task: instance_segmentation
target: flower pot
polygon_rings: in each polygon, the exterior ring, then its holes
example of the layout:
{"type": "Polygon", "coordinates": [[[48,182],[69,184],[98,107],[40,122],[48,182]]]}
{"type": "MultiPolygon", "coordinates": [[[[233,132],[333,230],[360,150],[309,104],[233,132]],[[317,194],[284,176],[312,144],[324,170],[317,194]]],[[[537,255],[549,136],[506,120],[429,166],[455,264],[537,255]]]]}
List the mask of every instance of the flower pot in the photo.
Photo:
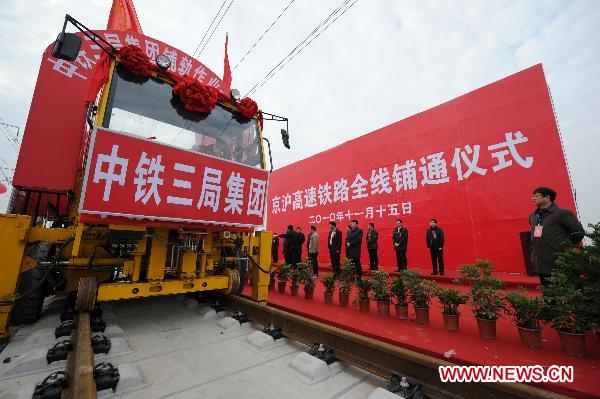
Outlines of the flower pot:
{"type": "Polygon", "coordinates": [[[293,296],[297,296],[299,287],[300,286],[296,284],[292,284],[291,287],[291,295],[293,296]]]}
{"type": "Polygon", "coordinates": [[[278,284],[278,289],[279,293],[285,293],[286,283],[286,281],[279,281],[278,284]]]}
{"type": "Polygon", "coordinates": [[[421,324],[428,324],[429,322],[429,308],[418,308],[414,307],[416,318],[416,323],[421,324]]]}
{"type": "Polygon", "coordinates": [[[444,323],[444,329],[447,331],[455,331],[459,330],[459,315],[445,314],[441,314],[443,315],[444,323]]]}
{"type": "Polygon", "coordinates": [[[404,320],[408,319],[408,305],[400,306],[396,304],[395,306],[396,314],[396,319],[404,320]]]}
{"type": "Polygon", "coordinates": [[[517,326],[521,342],[522,345],[531,348],[541,348],[541,329],[530,329],[524,328],[517,326]]]}
{"type": "Polygon", "coordinates": [[[569,355],[580,357],[586,356],[585,339],[585,335],[581,334],[558,331],[562,347],[563,352],[569,355]]]}
{"type": "Polygon", "coordinates": [[[313,299],[314,292],[314,288],[306,288],[305,286],[304,291],[305,295],[305,299],[309,300],[312,299],[313,299]]]}
{"type": "Polygon", "coordinates": [[[347,307],[349,303],[349,294],[344,294],[340,293],[339,296],[339,303],[341,307],[347,307]]]}
{"type": "Polygon", "coordinates": [[[334,293],[332,292],[324,292],[324,299],[326,304],[332,304],[333,302],[333,297],[334,293]]]}
{"type": "Polygon", "coordinates": [[[476,318],[479,330],[480,336],[484,338],[495,339],[496,337],[496,320],[491,320],[476,318]]]}
{"type": "Polygon", "coordinates": [[[389,301],[377,301],[377,305],[378,315],[385,317],[389,317],[390,315],[390,305],[389,301]]]}
{"type": "Polygon", "coordinates": [[[368,299],[363,299],[359,300],[359,310],[363,312],[369,312],[370,306],[370,300],[368,299]]]}

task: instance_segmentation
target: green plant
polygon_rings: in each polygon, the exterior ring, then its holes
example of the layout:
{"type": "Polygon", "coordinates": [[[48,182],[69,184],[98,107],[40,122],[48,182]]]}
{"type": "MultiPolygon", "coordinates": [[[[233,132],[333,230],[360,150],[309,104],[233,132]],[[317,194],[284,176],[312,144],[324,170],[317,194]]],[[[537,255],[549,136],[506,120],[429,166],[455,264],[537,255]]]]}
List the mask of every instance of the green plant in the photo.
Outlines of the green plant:
{"type": "Polygon", "coordinates": [[[276,271],[277,279],[280,282],[285,282],[290,278],[291,272],[291,265],[287,264],[281,264],[276,271]]]}
{"type": "Polygon", "coordinates": [[[505,304],[502,296],[497,289],[490,287],[483,287],[471,293],[471,305],[474,307],[473,312],[477,318],[488,320],[497,320],[504,310],[505,308],[505,304]]]}
{"type": "Polygon", "coordinates": [[[323,277],[322,281],[325,288],[325,292],[329,292],[330,293],[334,292],[336,281],[336,277],[332,274],[328,274],[323,277]]]}
{"type": "Polygon", "coordinates": [[[353,265],[351,260],[345,258],[342,262],[340,274],[338,280],[338,288],[339,294],[345,295],[350,294],[351,290],[355,283],[354,265],[353,265]]]}
{"type": "Polygon", "coordinates": [[[468,264],[461,266],[460,275],[455,281],[461,283],[468,282],[470,289],[471,299],[470,304],[473,308],[473,312],[477,318],[489,320],[497,320],[505,308],[503,297],[499,290],[504,288],[503,282],[491,276],[494,271],[494,266],[487,260],[477,260],[475,264],[468,264]]]}
{"type": "Polygon", "coordinates": [[[461,293],[459,290],[451,288],[447,289],[440,288],[437,293],[437,297],[438,297],[443,308],[442,313],[446,315],[461,315],[458,311],[458,307],[462,304],[466,304],[469,298],[469,295],[465,293],[461,293]]]}
{"type": "Polygon", "coordinates": [[[408,291],[406,286],[402,277],[397,277],[392,280],[391,288],[390,286],[390,292],[391,296],[395,299],[397,306],[407,306],[407,297],[408,291]]]}
{"type": "Polygon", "coordinates": [[[422,280],[419,284],[413,285],[410,290],[410,299],[416,308],[429,308],[431,301],[431,297],[435,295],[437,285],[435,282],[428,280],[422,280]]]}
{"type": "Polygon", "coordinates": [[[300,267],[301,263],[300,263],[291,271],[290,276],[291,285],[294,286],[298,286],[301,281],[302,277],[302,272],[300,267]]]}
{"type": "Polygon", "coordinates": [[[312,273],[312,269],[311,265],[306,262],[304,262],[298,265],[299,280],[303,285],[305,290],[310,290],[314,289],[317,280],[317,276],[312,273]]]}
{"type": "Polygon", "coordinates": [[[540,319],[543,302],[541,297],[531,297],[524,294],[524,289],[520,287],[519,291],[515,291],[505,294],[505,299],[508,305],[505,310],[507,314],[513,317],[518,327],[529,329],[540,329],[540,319]]]}
{"type": "Polygon", "coordinates": [[[437,290],[438,286],[435,282],[423,279],[420,277],[420,273],[413,270],[404,270],[402,275],[408,291],[408,295],[415,308],[428,308],[431,302],[431,298],[437,290]]]}
{"type": "Polygon", "coordinates": [[[555,266],[546,286],[542,286],[543,298],[544,303],[542,313],[545,317],[550,320],[553,328],[563,332],[574,333],[583,333],[590,328],[600,328],[600,224],[588,224],[592,232],[586,232],[585,236],[591,241],[589,245],[575,249],[570,249],[558,254],[555,266]]]}
{"type": "Polygon", "coordinates": [[[360,301],[365,301],[370,299],[369,295],[372,287],[373,287],[373,281],[369,279],[361,279],[357,280],[355,284],[358,289],[358,296],[353,300],[353,305],[357,307],[360,301]]]}
{"type": "Polygon", "coordinates": [[[503,282],[499,279],[492,277],[495,267],[487,260],[480,260],[478,259],[475,264],[466,264],[461,267],[459,277],[453,281],[460,283],[467,283],[469,286],[471,291],[484,287],[499,289],[504,288],[503,282]]]}
{"type": "Polygon", "coordinates": [[[356,282],[356,286],[358,289],[358,294],[357,298],[360,300],[370,300],[369,295],[371,290],[373,286],[373,281],[368,279],[361,279],[356,282]]]}
{"type": "Polygon", "coordinates": [[[371,290],[372,296],[374,301],[381,302],[389,302],[390,300],[389,284],[388,283],[389,274],[386,272],[381,270],[373,271],[373,282],[371,290]]]}

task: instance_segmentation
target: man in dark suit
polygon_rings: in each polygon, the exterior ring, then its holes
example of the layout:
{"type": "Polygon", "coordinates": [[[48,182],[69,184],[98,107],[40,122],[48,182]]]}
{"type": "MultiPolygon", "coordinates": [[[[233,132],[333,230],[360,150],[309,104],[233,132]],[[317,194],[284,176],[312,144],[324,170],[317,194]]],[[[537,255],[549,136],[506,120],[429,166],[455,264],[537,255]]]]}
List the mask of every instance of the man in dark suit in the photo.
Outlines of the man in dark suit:
{"type": "Polygon", "coordinates": [[[347,258],[351,260],[355,267],[355,272],[357,279],[362,279],[362,268],[360,262],[362,241],[363,235],[363,231],[358,228],[358,220],[351,220],[351,227],[348,233],[346,240],[346,252],[347,258]]]}
{"type": "Polygon", "coordinates": [[[407,270],[407,259],[406,255],[408,242],[408,230],[402,226],[402,220],[399,218],[396,222],[396,227],[394,228],[392,238],[397,261],[397,271],[407,270]]]}
{"type": "Polygon", "coordinates": [[[531,228],[531,261],[534,273],[539,274],[541,284],[545,286],[548,284],[548,279],[556,263],[557,253],[561,252],[578,245],[584,237],[584,230],[582,225],[571,211],[559,207],[555,204],[556,192],[549,187],[538,187],[533,192],[533,201],[537,208],[529,217],[529,221],[531,228]]]}
{"type": "Polygon", "coordinates": [[[292,225],[288,225],[286,233],[279,236],[284,238],[283,245],[283,250],[284,260],[286,264],[293,265],[294,261],[294,252],[293,247],[294,243],[295,233],[292,225]]]}
{"type": "Polygon", "coordinates": [[[443,258],[444,236],[443,230],[438,227],[436,219],[429,219],[430,227],[427,231],[426,237],[427,243],[427,247],[430,251],[431,258],[433,271],[430,275],[438,275],[438,262],[439,264],[439,273],[442,277],[444,274],[444,263],[443,258]]]}
{"type": "Polygon", "coordinates": [[[306,239],[304,233],[302,233],[302,230],[300,226],[296,226],[296,239],[294,243],[294,259],[295,265],[302,262],[302,246],[306,239]]]}
{"type": "Polygon", "coordinates": [[[279,238],[277,234],[273,234],[272,243],[272,250],[271,248],[272,256],[272,262],[276,264],[278,263],[278,258],[279,242],[279,238]]]}
{"type": "Polygon", "coordinates": [[[374,228],[374,223],[368,223],[368,232],[366,238],[366,242],[369,256],[370,270],[378,270],[378,232],[374,228]]]}
{"type": "Polygon", "coordinates": [[[330,231],[327,239],[328,247],[329,252],[334,275],[338,276],[340,273],[340,261],[342,241],[342,234],[340,230],[336,228],[336,224],[333,220],[328,224],[330,224],[330,231]]]}

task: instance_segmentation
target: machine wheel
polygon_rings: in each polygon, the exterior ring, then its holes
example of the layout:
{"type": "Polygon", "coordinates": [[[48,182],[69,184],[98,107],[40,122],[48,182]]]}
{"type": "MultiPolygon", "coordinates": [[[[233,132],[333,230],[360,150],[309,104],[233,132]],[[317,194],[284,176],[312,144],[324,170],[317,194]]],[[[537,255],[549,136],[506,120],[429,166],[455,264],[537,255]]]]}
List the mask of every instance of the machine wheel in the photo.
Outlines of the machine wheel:
{"type": "Polygon", "coordinates": [[[79,312],[91,312],[94,308],[97,291],[97,285],[95,277],[86,277],[84,278],[80,278],[78,288],[76,302],[76,310],[79,312]]]}
{"type": "Polygon", "coordinates": [[[45,273],[40,269],[36,267],[21,273],[19,280],[18,291],[19,296],[16,300],[11,315],[11,324],[16,325],[27,323],[32,323],[36,321],[40,318],[45,297],[44,292],[44,281],[45,273]]]}
{"type": "Polygon", "coordinates": [[[235,295],[240,293],[243,288],[241,284],[240,275],[239,271],[237,269],[227,268],[224,271],[224,275],[228,276],[230,281],[228,287],[225,291],[225,294],[231,295],[235,295]]]}

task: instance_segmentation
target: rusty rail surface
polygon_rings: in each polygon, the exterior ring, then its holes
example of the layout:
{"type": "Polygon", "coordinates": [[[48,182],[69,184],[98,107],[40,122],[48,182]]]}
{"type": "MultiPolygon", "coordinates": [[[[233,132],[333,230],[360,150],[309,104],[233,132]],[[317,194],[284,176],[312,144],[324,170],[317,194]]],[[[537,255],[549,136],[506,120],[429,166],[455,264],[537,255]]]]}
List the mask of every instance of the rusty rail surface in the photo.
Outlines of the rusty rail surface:
{"type": "Polygon", "coordinates": [[[97,397],[96,392],[96,386],[93,374],[93,369],[94,365],[93,361],[94,355],[91,343],[90,313],[86,312],[79,312],[76,318],[76,326],[71,335],[71,339],[73,343],[73,350],[68,354],[66,365],[66,371],[69,377],[69,385],[62,392],[61,399],[94,399],[97,397]]]}
{"type": "Polygon", "coordinates": [[[262,325],[275,324],[288,337],[309,345],[317,342],[333,349],[337,358],[386,379],[394,372],[406,375],[417,383],[422,384],[424,393],[431,398],[494,398],[500,399],[525,398],[564,399],[569,397],[522,383],[442,383],[439,378],[438,367],[456,365],[453,363],[422,354],[357,334],[323,323],[237,296],[228,296],[224,305],[232,310],[239,310],[247,314],[250,320],[262,325]]]}

